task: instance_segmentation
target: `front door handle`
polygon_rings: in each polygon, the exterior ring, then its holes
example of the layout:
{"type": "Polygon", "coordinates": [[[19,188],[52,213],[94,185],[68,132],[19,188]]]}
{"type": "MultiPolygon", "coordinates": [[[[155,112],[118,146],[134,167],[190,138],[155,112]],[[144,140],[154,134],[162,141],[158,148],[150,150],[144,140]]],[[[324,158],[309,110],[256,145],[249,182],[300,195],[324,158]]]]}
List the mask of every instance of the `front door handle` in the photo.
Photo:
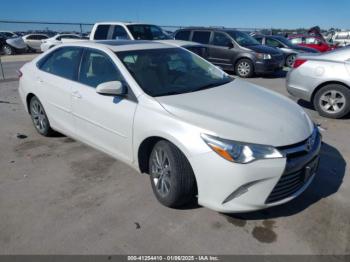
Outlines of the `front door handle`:
{"type": "Polygon", "coordinates": [[[73,97],[79,99],[83,98],[82,97],[80,93],[81,92],[76,91],[75,90],[72,94],[73,97]]]}

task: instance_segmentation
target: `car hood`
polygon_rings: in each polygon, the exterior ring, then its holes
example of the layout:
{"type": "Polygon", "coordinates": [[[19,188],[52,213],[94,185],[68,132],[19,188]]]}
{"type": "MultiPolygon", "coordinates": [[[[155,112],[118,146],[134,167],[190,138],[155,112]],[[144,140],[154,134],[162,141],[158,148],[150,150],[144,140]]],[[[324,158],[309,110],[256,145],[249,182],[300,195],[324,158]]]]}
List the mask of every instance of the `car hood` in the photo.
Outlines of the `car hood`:
{"type": "Polygon", "coordinates": [[[296,45],[294,45],[290,47],[291,49],[303,52],[310,53],[319,53],[319,51],[315,49],[307,47],[300,46],[296,45]]]}
{"type": "Polygon", "coordinates": [[[304,111],[293,101],[276,93],[242,80],[236,79],[229,83],[218,87],[200,91],[178,95],[158,97],[155,98],[168,112],[184,121],[206,130],[204,132],[224,138],[238,141],[276,146],[282,146],[294,144],[304,140],[312,133],[313,127],[313,123],[304,111]]]}
{"type": "Polygon", "coordinates": [[[281,53],[278,49],[267,46],[261,45],[255,45],[251,46],[248,46],[244,47],[254,51],[258,53],[277,54],[281,54],[281,53]]]}
{"type": "Polygon", "coordinates": [[[6,43],[10,45],[15,48],[19,49],[23,49],[26,48],[26,44],[25,43],[21,37],[16,37],[14,38],[10,38],[6,40],[6,43]]]}

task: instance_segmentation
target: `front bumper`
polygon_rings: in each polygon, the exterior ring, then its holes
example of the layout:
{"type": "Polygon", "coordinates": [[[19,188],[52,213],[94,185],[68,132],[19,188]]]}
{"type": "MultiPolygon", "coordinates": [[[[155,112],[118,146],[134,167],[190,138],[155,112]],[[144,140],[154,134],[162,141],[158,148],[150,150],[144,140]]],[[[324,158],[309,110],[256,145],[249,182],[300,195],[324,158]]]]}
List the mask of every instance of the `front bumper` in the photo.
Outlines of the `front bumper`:
{"type": "MultiPolygon", "coordinates": [[[[220,212],[234,213],[254,211],[285,203],[293,199],[302,193],[307,188],[314,178],[317,168],[318,160],[321,144],[320,134],[313,147],[309,152],[288,154],[285,158],[260,160],[247,164],[236,164],[228,161],[222,158],[213,152],[207,153],[190,158],[190,161],[196,177],[198,190],[198,200],[199,204],[220,212]]],[[[289,147],[281,148],[282,151],[290,148],[299,147],[306,140],[296,145],[289,147]]]]}
{"type": "Polygon", "coordinates": [[[256,60],[255,63],[255,73],[262,73],[260,74],[272,73],[280,70],[283,69],[284,65],[284,59],[283,55],[278,56],[280,57],[273,57],[272,59],[262,60],[256,60]]]}

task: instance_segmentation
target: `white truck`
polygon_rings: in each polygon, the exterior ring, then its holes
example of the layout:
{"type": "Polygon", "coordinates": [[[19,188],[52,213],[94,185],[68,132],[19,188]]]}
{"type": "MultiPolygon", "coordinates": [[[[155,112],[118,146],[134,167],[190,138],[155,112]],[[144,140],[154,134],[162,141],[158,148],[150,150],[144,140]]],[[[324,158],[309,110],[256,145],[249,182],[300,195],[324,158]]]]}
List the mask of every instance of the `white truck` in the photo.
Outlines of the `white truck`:
{"type": "Polygon", "coordinates": [[[156,25],[151,24],[137,23],[113,22],[98,22],[100,23],[95,23],[90,34],[90,40],[146,40],[157,41],[185,48],[205,58],[207,55],[205,46],[197,43],[187,41],[177,40],[172,39],[162,28],[156,25]]]}

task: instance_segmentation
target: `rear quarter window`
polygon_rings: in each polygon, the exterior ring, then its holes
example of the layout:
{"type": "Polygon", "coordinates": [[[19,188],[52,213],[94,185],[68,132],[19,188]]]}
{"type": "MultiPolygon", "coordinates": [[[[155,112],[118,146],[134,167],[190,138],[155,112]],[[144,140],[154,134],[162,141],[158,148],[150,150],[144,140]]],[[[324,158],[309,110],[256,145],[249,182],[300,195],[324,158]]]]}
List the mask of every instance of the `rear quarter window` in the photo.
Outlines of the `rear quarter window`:
{"type": "Polygon", "coordinates": [[[192,40],[193,42],[197,42],[203,44],[208,44],[209,42],[211,32],[209,31],[195,31],[193,34],[192,40]]]}
{"type": "Polygon", "coordinates": [[[94,40],[106,40],[108,36],[108,32],[110,27],[110,25],[98,25],[95,32],[94,36],[94,40]]]}

